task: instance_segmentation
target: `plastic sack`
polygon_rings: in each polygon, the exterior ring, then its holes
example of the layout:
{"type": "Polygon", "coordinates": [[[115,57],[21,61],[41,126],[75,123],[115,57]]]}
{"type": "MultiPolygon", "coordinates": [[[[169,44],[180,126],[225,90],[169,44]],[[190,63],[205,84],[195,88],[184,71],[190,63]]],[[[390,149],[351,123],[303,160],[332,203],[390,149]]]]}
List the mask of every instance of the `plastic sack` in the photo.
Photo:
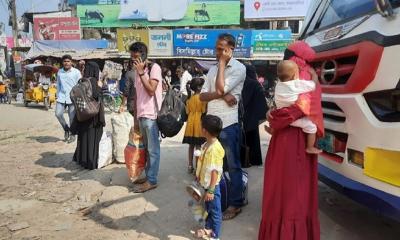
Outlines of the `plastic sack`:
{"type": "Polygon", "coordinates": [[[131,128],[133,124],[133,118],[131,114],[127,112],[126,112],[118,114],[114,114],[111,118],[112,131],[113,151],[113,158],[119,163],[123,163],[125,162],[124,153],[125,148],[129,140],[129,133],[131,128]]]}
{"type": "Polygon", "coordinates": [[[111,164],[112,162],[112,140],[111,133],[109,132],[103,132],[103,134],[99,144],[99,148],[98,167],[99,169],[111,164]]]}
{"type": "Polygon", "coordinates": [[[131,181],[133,182],[139,178],[146,165],[146,153],[145,148],[143,144],[142,137],[139,133],[134,132],[133,127],[130,134],[130,139],[124,150],[125,162],[128,171],[128,175],[131,181]]]}

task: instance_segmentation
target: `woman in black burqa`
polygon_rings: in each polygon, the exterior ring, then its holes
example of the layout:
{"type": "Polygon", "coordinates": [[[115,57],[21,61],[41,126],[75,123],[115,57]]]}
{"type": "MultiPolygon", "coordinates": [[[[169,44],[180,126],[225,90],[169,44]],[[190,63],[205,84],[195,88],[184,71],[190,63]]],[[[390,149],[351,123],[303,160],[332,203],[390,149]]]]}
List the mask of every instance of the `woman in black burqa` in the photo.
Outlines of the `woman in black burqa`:
{"type": "Polygon", "coordinates": [[[256,68],[252,65],[246,65],[246,77],[243,88],[242,93],[242,98],[244,111],[243,118],[243,124],[245,135],[244,137],[247,147],[249,147],[249,153],[250,165],[257,166],[262,166],[262,156],[260,144],[259,126],[261,122],[259,121],[266,119],[267,106],[263,88],[257,79],[256,68]]]}
{"type": "Polygon", "coordinates": [[[78,135],[77,145],[73,159],[76,162],[83,167],[90,170],[98,168],[99,146],[100,141],[103,133],[103,128],[105,124],[104,107],[101,101],[102,91],[99,82],[99,74],[100,72],[98,64],[94,62],[86,62],[83,77],[89,79],[91,83],[92,87],[92,95],[95,100],[100,102],[99,113],[93,118],[83,122],[78,122],[76,115],[71,128],[73,132],[78,135]]]}

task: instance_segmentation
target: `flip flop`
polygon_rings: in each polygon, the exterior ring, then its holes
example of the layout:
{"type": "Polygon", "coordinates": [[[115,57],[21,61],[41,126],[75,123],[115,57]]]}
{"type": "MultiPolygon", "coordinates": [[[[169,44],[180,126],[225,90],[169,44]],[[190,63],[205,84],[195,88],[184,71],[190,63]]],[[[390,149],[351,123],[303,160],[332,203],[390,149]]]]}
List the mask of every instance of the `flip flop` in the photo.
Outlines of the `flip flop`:
{"type": "Polygon", "coordinates": [[[204,229],[199,229],[195,232],[193,233],[196,238],[207,239],[209,239],[211,234],[211,232],[210,232],[203,228],[204,229]]]}
{"type": "Polygon", "coordinates": [[[241,213],[241,208],[235,208],[235,209],[234,211],[231,207],[227,207],[229,208],[223,213],[223,219],[224,221],[233,219],[234,218],[241,213]]]}

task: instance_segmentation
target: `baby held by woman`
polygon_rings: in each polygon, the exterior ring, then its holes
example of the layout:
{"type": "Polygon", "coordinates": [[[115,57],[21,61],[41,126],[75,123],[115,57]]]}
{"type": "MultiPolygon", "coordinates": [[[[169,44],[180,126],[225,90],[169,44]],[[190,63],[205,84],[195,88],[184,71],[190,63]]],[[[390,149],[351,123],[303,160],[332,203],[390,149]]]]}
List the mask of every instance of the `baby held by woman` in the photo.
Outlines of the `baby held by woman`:
{"type": "MultiPolygon", "coordinates": [[[[305,93],[310,92],[315,90],[318,79],[314,71],[310,72],[313,77],[313,80],[299,80],[299,69],[296,63],[290,60],[286,60],[279,63],[277,73],[279,80],[275,88],[275,103],[278,109],[291,106],[298,100],[299,95],[305,93]]],[[[291,126],[302,128],[303,132],[307,133],[307,141],[306,152],[312,154],[317,154],[321,153],[321,150],[315,147],[316,136],[317,130],[317,126],[307,117],[303,117],[293,122],[291,126]]]]}

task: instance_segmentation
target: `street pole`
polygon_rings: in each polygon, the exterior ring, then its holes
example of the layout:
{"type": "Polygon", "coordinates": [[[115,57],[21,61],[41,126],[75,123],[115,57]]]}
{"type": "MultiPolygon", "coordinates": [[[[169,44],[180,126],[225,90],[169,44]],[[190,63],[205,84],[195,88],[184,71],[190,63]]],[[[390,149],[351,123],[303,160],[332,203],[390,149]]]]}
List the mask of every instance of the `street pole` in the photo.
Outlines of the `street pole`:
{"type": "Polygon", "coordinates": [[[18,40],[18,26],[17,21],[16,4],[16,0],[10,0],[10,5],[12,17],[12,27],[13,33],[14,47],[19,47],[18,40]]]}

